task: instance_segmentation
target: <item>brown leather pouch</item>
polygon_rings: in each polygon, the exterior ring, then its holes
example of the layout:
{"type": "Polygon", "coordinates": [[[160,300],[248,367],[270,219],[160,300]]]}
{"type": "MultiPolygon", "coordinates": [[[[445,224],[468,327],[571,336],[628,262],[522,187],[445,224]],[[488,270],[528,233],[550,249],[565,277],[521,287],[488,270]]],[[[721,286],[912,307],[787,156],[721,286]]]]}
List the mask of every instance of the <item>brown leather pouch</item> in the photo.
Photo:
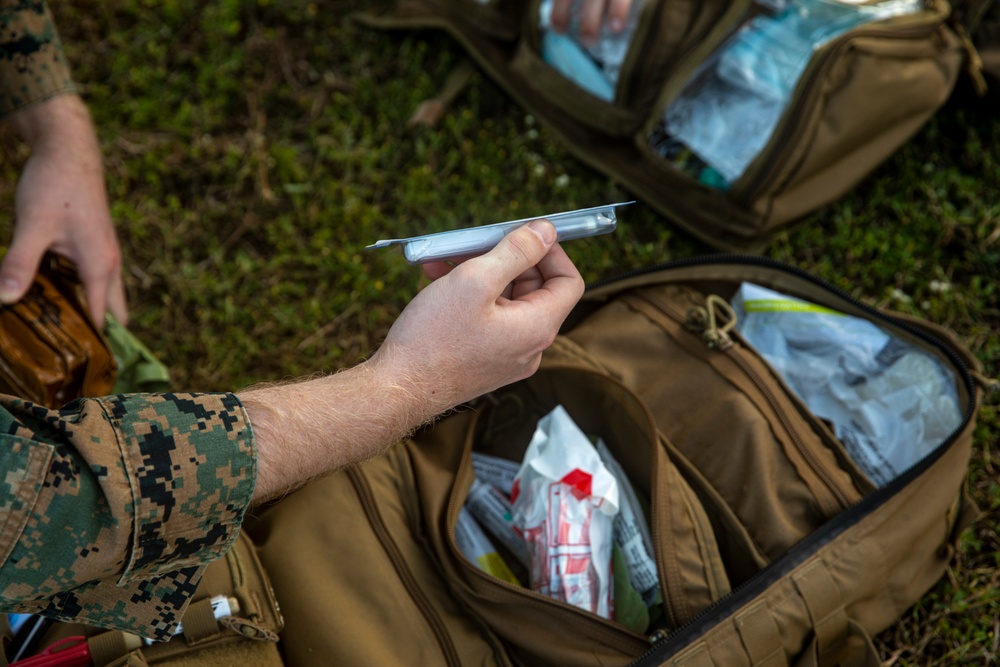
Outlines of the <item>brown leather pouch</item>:
{"type": "Polygon", "coordinates": [[[16,304],[0,307],[0,392],[11,394],[51,408],[58,407],[73,399],[83,396],[99,396],[111,394],[115,383],[117,364],[100,328],[91,320],[82,293],[82,287],[72,262],[48,253],[44,258],[34,281],[25,296],[16,304]]]}

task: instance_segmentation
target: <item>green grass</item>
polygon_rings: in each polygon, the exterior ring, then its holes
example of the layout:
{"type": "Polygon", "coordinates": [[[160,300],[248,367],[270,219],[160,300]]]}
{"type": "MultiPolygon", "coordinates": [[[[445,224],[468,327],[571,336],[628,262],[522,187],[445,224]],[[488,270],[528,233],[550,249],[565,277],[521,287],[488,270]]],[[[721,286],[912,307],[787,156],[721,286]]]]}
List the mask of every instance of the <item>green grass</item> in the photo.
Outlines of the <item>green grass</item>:
{"type": "MultiPolygon", "coordinates": [[[[453,40],[439,33],[380,33],[346,21],[357,2],[302,3],[272,0],[91,0],[53,4],[67,51],[99,130],[106,158],[109,191],[123,246],[133,331],[171,368],[177,389],[231,390],[252,382],[331,370],[355,363],[373,350],[422,280],[394,251],[366,252],[364,246],[380,238],[505,220],[630,198],[622,186],[582,165],[484,75],[477,72],[438,127],[407,131],[405,122],[419,102],[434,95],[464,55],[453,40]]],[[[988,102],[962,94],[852,193],[778,235],[766,254],[812,271],[870,303],[925,317],[950,327],[993,376],[998,372],[1000,320],[1000,122],[988,102]]],[[[967,535],[949,575],[877,641],[885,659],[895,665],[997,664],[1000,627],[998,564],[1000,501],[996,456],[997,398],[990,395],[980,416],[969,490],[987,515],[967,535]]],[[[712,252],[641,203],[624,212],[616,234],[566,246],[588,281],[669,259],[712,252]]],[[[7,137],[1,209],[9,219],[19,162],[25,155],[7,137]]]]}

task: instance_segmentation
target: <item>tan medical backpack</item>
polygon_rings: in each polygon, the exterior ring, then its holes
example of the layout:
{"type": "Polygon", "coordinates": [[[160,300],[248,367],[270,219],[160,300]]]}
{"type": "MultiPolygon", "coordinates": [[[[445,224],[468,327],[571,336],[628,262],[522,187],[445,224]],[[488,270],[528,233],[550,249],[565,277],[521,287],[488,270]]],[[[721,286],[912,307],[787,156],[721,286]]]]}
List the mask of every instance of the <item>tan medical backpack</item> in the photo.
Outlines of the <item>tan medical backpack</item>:
{"type": "Polygon", "coordinates": [[[977,362],[942,327],[871,308],[804,272],[761,259],[716,256],[641,271],[590,289],[533,378],[499,390],[444,418],[384,456],[308,486],[267,511],[251,531],[285,617],[281,651],[288,665],[513,665],[856,666],[880,664],[869,637],[889,626],[944,574],[961,533],[977,515],[964,490],[977,405],[977,362]],[[663,604],[661,618],[642,633],[485,573],[456,547],[455,525],[472,483],[474,450],[520,461],[538,418],[559,403],[585,432],[605,439],[639,496],[647,499],[663,604]],[[762,356],[730,326],[731,316],[724,306],[744,280],[871,323],[936,360],[949,376],[947,391],[957,396],[953,427],[904,473],[879,487],[862,471],[827,422],[814,416],[762,356]]]}

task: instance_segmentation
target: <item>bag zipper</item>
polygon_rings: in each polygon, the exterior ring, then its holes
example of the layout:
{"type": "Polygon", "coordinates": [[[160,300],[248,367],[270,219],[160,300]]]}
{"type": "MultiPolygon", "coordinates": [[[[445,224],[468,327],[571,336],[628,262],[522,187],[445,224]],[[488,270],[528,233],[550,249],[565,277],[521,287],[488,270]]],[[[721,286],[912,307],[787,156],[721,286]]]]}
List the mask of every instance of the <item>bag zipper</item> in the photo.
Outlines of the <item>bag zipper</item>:
{"type": "Polygon", "coordinates": [[[356,466],[346,468],[346,473],[351,481],[374,533],[397,573],[401,582],[429,626],[439,645],[448,667],[461,667],[461,661],[449,634],[440,617],[420,587],[418,581],[409,568],[406,561],[381,518],[371,487],[363,473],[356,466]]]}
{"type": "Polygon", "coordinates": [[[819,479],[826,494],[814,488],[814,495],[824,517],[832,517],[850,505],[851,501],[824,464],[813,453],[789,415],[789,410],[773,388],[747,360],[745,351],[734,344],[728,332],[736,323],[732,314],[724,325],[717,326],[714,305],[729,306],[723,299],[715,295],[709,295],[703,317],[692,320],[691,313],[681,313],[668,301],[659,299],[652,295],[639,295],[642,299],[661,312],[666,311],[673,320],[685,326],[688,331],[699,334],[708,347],[730,358],[758,390],[774,413],[795,450],[804,461],[806,465],[819,479]]]}
{"type": "Polygon", "coordinates": [[[781,125],[767,145],[752,161],[757,167],[744,184],[732,189],[731,193],[734,199],[745,203],[754,201],[773,186],[781,171],[772,167],[782,162],[776,159],[788,146],[799,142],[804,131],[804,123],[799,122],[793,123],[789,119],[804,118],[818,102],[812,94],[819,84],[820,78],[814,74],[823,69],[827,63],[847,49],[853,39],[860,37],[883,37],[917,39],[932,36],[943,24],[937,14],[926,12],[935,19],[923,25],[902,28],[890,29],[883,27],[859,28],[840,37],[833,44],[827,45],[819,57],[813,58],[799,80],[804,82],[802,91],[793,97],[793,101],[782,114],[781,125]]]}
{"type": "Polygon", "coordinates": [[[970,396],[966,411],[959,425],[936,449],[887,484],[877,489],[824,524],[748,580],[702,611],[667,637],[657,641],[651,649],[631,663],[628,667],[658,667],[760,594],[841,534],[876,510],[932,466],[953,444],[974,416],[976,386],[966,362],[948,345],[909,323],[881,312],[855,298],[827,281],[790,264],[760,256],[734,254],[730,255],[713,255],[669,261],[607,278],[588,285],[587,292],[657,272],[715,264],[757,266],[785,272],[810,283],[844,300],[868,315],[871,319],[889,323],[939,350],[952,364],[970,396]]]}
{"type": "Polygon", "coordinates": [[[708,295],[706,305],[709,310],[707,321],[709,325],[715,327],[715,331],[706,329],[704,334],[709,341],[718,336],[722,341],[730,340],[730,345],[721,344],[718,348],[727,354],[744,372],[764,395],[766,399],[779,418],[784,428],[788,432],[801,456],[806,460],[807,464],[821,479],[834,498],[834,502],[830,503],[823,499],[818,499],[826,516],[832,516],[853,503],[824,464],[814,454],[811,448],[806,446],[799,430],[789,416],[789,409],[785,407],[783,397],[775,391],[772,383],[767,382],[750,362],[747,357],[749,353],[744,343],[739,346],[732,344],[732,339],[728,332],[737,325],[735,313],[726,301],[716,295],[708,295]],[[728,321],[723,327],[717,327],[713,308],[717,305],[727,311],[728,321]]]}

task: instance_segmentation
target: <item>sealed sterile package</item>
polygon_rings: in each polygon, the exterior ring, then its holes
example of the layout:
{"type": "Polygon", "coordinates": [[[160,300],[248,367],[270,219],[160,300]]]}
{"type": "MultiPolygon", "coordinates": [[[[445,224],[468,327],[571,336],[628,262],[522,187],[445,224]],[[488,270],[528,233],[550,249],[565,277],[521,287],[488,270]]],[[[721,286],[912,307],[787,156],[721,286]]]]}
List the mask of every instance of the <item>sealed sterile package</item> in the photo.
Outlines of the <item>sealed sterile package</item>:
{"type": "Polygon", "coordinates": [[[561,405],[540,420],[514,483],[512,498],[515,525],[524,537],[531,558],[530,573],[531,588],[544,595],[563,601],[607,619],[613,615],[613,570],[612,565],[613,521],[619,510],[619,487],[614,477],[602,462],[598,452],[561,405]]]}
{"type": "Polygon", "coordinates": [[[506,495],[496,487],[477,478],[473,482],[465,506],[478,523],[501,544],[525,567],[530,567],[530,556],[524,540],[517,531],[514,524],[512,506],[506,495]]]}
{"type": "Polygon", "coordinates": [[[366,247],[370,249],[384,248],[393,245],[403,245],[404,255],[411,264],[422,264],[432,262],[458,260],[482,254],[495,247],[505,235],[531,221],[545,218],[553,224],[557,232],[557,241],[573,240],[613,232],[617,225],[616,207],[632,204],[633,201],[619,203],[492,224],[401,239],[380,240],[366,247]]]}
{"type": "Polygon", "coordinates": [[[832,423],[847,452],[877,486],[886,484],[925,456],[952,433],[963,419],[956,388],[957,380],[941,362],[906,341],[890,335],[868,320],[851,316],[770,290],[751,283],[743,283],[732,301],[740,334],[762,355],[814,414],[832,423]]]}
{"type": "Polygon", "coordinates": [[[516,474],[520,467],[519,463],[508,459],[472,451],[472,462],[476,479],[484,483],[492,485],[509,497],[516,474]]]}

